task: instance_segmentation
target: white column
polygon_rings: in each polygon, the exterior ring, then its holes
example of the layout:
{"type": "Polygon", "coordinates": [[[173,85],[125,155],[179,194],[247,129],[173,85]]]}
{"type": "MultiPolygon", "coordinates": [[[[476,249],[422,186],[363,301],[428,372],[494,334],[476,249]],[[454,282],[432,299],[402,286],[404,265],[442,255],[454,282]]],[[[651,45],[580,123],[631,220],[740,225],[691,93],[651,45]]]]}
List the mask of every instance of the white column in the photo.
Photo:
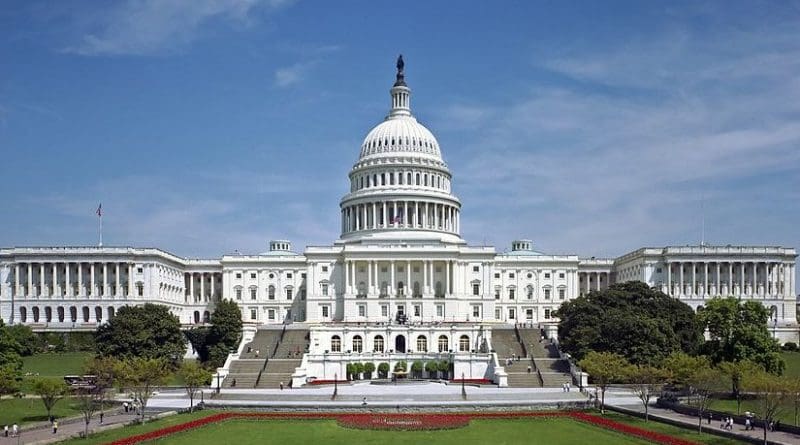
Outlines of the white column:
{"type": "Polygon", "coordinates": [[[390,262],[390,275],[389,292],[391,295],[395,295],[396,293],[395,270],[396,268],[395,265],[395,261],[393,260],[391,261],[390,262]]]}
{"type": "Polygon", "coordinates": [[[20,281],[20,270],[21,266],[19,262],[14,265],[15,273],[15,284],[14,295],[19,298],[22,294],[21,288],[22,288],[20,281]]]}
{"type": "Polygon", "coordinates": [[[720,282],[720,272],[721,266],[719,262],[716,262],[716,287],[715,291],[716,295],[721,295],[720,282]]]}
{"type": "Polygon", "coordinates": [[[708,264],[709,263],[705,262],[703,263],[704,267],[704,286],[702,295],[705,299],[708,295],[709,286],[708,281],[708,275],[709,269],[708,264]]]}
{"type": "Polygon", "coordinates": [[[103,263],[103,285],[102,294],[100,294],[104,296],[109,293],[108,286],[108,263],[104,262],[103,263]]]}
{"type": "Polygon", "coordinates": [[[372,221],[371,228],[373,229],[377,229],[377,203],[373,202],[372,205],[372,221]]]}
{"type": "Polygon", "coordinates": [[[397,201],[393,201],[392,203],[393,207],[392,221],[391,222],[392,227],[397,227],[396,219],[397,219],[398,214],[397,205],[397,201]]]}
{"type": "Polygon", "coordinates": [[[388,226],[387,219],[387,204],[384,200],[384,202],[382,202],[382,227],[385,228],[388,226]]]}
{"type": "Polygon", "coordinates": [[[206,301],[208,300],[206,296],[205,289],[205,273],[200,273],[200,296],[199,301],[206,301]]]}
{"type": "Polygon", "coordinates": [[[405,288],[406,295],[412,295],[413,293],[413,288],[411,285],[411,261],[407,259],[406,264],[406,274],[407,276],[405,288]]]}
{"type": "Polygon", "coordinates": [[[420,226],[419,215],[419,203],[418,201],[414,201],[414,217],[413,224],[414,228],[416,228],[420,226]]]}
{"type": "Polygon", "coordinates": [[[728,286],[728,292],[727,292],[729,296],[733,296],[733,263],[729,261],[728,286]]]}
{"type": "Polygon", "coordinates": [[[59,294],[60,286],[58,285],[57,268],[57,263],[53,262],[55,263],[52,263],[52,292],[50,293],[51,297],[59,294]]]}
{"type": "Polygon", "coordinates": [[[97,297],[96,275],[96,265],[93,261],[90,265],[90,278],[91,282],[90,287],[90,292],[93,297],[97,297]]]}
{"type": "Polygon", "coordinates": [[[116,287],[115,294],[118,296],[122,294],[121,282],[120,279],[121,269],[120,264],[119,262],[115,262],[115,283],[116,287]]]}
{"type": "Polygon", "coordinates": [[[189,277],[190,297],[190,302],[192,302],[195,300],[194,283],[195,282],[194,277],[194,273],[192,272],[193,273],[189,273],[189,277]]]}
{"type": "Polygon", "coordinates": [[[446,295],[450,295],[452,294],[451,283],[451,279],[450,275],[451,269],[451,260],[450,262],[449,260],[445,262],[446,287],[445,289],[446,295]]]}
{"type": "Polygon", "coordinates": [[[68,262],[64,263],[65,267],[65,295],[68,296],[72,296],[73,292],[71,284],[70,269],[70,264],[71,263],[68,262]]]}
{"type": "Polygon", "coordinates": [[[424,294],[430,294],[430,292],[428,282],[429,281],[428,274],[428,267],[429,261],[424,259],[423,264],[423,281],[422,285],[424,294]]]}
{"type": "Polygon", "coordinates": [[[27,295],[32,296],[34,295],[32,288],[33,282],[32,278],[33,274],[32,275],[33,269],[33,265],[32,263],[28,263],[27,280],[27,295]]]}
{"type": "Polygon", "coordinates": [[[745,262],[741,263],[740,272],[741,277],[740,275],[741,288],[740,293],[742,294],[744,293],[745,279],[746,271],[745,262]]]}
{"type": "MultiPolygon", "coordinates": [[[[210,278],[210,294],[209,296],[211,301],[214,301],[216,297],[215,289],[216,287],[216,282],[215,277],[216,273],[211,273],[210,278]]],[[[313,289],[314,283],[315,282],[310,282],[308,286],[309,289],[313,289]]]]}
{"type": "Polygon", "coordinates": [[[367,219],[367,205],[362,203],[361,208],[362,219],[361,224],[361,229],[364,230],[368,228],[367,219]]]}
{"type": "Polygon", "coordinates": [[[128,263],[127,281],[128,293],[128,297],[130,298],[134,297],[135,293],[133,274],[134,267],[133,263],[128,263]]]}
{"type": "Polygon", "coordinates": [[[679,297],[684,295],[685,291],[684,278],[684,264],[683,262],[679,262],[680,271],[679,275],[680,287],[680,291],[678,295],[679,297]]]}

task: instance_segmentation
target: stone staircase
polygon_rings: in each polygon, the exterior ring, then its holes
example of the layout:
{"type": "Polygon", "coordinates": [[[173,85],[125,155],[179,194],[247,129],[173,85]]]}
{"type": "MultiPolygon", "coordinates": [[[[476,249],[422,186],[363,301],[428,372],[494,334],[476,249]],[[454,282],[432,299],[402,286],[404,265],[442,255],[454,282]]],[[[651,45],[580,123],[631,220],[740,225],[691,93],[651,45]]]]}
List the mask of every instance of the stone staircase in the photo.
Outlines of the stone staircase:
{"type": "MultiPolygon", "coordinates": [[[[529,353],[536,367],[539,371],[542,379],[542,386],[547,387],[559,387],[566,383],[572,383],[572,377],[570,373],[570,366],[568,361],[560,358],[560,354],[556,345],[552,344],[548,339],[542,339],[541,333],[538,329],[532,328],[519,328],[520,337],[525,343],[529,353]]],[[[509,374],[509,385],[512,377],[509,374]]]]}
{"type": "Polygon", "coordinates": [[[309,331],[305,329],[286,329],[282,326],[259,329],[251,342],[246,344],[239,359],[233,361],[230,366],[229,374],[223,382],[223,388],[264,388],[279,387],[281,381],[287,386],[296,367],[301,365],[303,354],[308,351],[309,339],[309,331]]]}
{"type": "Polygon", "coordinates": [[[537,373],[533,369],[533,362],[525,356],[522,343],[520,342],[514,329],[506,327],[507,328],[493,328],[492,333],[492,347],[497,354],[498,360],[508,374],[508,385],[514,387],[541,387],[537,373]],[[527,372],[530,366],[532,372],[527,372]]]}
{"type": "Polygon", "coordinates": [[[291,376],[297,367],[301,365],[303,359],[270,359],[255,388],[279,388],[281,382],[284,382],[284,388],[288,388],[289,382],[291,382],[291,376]]]}
{"type": "Polygon", "coordinates": [[[229,376],[224,379],[222,386],[225,388],[237,387],[235,388],[252,388],[255,384],[257,378],[263,364],[263,360],[259,359],[241,359],[232,361],[230,368],[229,376]]]}

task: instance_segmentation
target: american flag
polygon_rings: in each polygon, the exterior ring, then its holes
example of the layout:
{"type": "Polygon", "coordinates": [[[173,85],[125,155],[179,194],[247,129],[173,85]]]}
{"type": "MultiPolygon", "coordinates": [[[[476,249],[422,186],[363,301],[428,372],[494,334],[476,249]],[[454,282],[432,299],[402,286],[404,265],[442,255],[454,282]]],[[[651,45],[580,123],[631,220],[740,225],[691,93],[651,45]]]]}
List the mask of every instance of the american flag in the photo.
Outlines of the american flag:
{"type": "Polygon", "coordinates": [[[100,203],[96,211],[96,214],[99,216],[97,217],[102,217],[102,203],[100,203]]]}

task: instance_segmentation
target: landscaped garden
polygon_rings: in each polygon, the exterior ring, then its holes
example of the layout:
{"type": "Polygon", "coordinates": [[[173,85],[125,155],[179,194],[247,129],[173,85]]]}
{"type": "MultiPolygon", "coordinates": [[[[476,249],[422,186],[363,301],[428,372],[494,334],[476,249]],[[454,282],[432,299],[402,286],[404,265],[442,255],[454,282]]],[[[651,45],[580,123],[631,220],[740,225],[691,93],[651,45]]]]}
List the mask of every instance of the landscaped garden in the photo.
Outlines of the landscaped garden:
{"type": "Polygon", "coordinates": [[[658,443],[665,444],[706,444],[719,445],[740,443],[735,441],[654,422],[648,422],[618,414],[602,416],[593,413],[559,412],[437,414],[433,413],[399,414],[358,413],[354,414],[320,413],[244,413],[238,412],[182,414],[146,424],[105,432],[89,438],[67,442],[72,445],[101,444],[127,445],[138,443],[187,444],[204,443],[227,443],[234,437],[238,445],[273,443],[380,444],[434,443],[441,444],[460,444],[483,443],[511,444],[528,443],[535,437],[537,443],[560,444],[586,443],[589,437],[593,445],[658,443]]]}

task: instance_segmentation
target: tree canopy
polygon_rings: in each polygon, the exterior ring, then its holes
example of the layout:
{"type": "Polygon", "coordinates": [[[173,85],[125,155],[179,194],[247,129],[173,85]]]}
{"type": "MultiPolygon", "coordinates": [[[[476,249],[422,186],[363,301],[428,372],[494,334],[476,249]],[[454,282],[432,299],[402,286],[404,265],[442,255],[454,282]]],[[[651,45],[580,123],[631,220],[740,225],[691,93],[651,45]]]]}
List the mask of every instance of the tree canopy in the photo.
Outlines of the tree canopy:
{"type": "Polygon", "coordinates": [[[123,359],[136,357],[168,360],[172,366],[176,366],[182,359],[185,352],[185,339],[180,329],[180,324],[178,318],[172,314],[166,306],[147,303],[141,306],[124,306],[118,310],[116,316],[99,328],[96,334],[96,348],[99,355],[123,359]]]}
{"type": "Polygon", "coordinates": [[[213,367],[218,367],[223,365],[230,351],[236,349],[241,337],[242,327],[241,312],[238,305],[232,300],[223,300],[218,302],[210,320],[213,326],[192,329],[186,333],[201,362],[213,367]]]}
{"type": "Polygon", "coordinates": [[[686,304],[650,288],[643,282],[627,282],[612,285],[609,289],[593,292],[562,304],[555,315],[560,318],[558,333],[561,349],[580,361],[590,351],[619,353],[634,364],[648,364],[657,365],[672,352],[683,351],[691,354],[697,351],[702,341],[702,325],[697,321],[693,310],[686,304]]]}
{"type": "Polygon", "coordinates": [[[8,367],[9,369],[19,371],[22,367],[22,361],[21,356],[24,348],[20,343],[10,327],[6,326],[0,318],[0,367],[8,367]]]}
{"type": "Polygon", "coordinates": [[[764,305],[757,301],[741,301],[732,297],[711,299],[698,315],[698,319],[704,328],[708,329],[710,340],[703,345],[703,352],[709,357],[713,364],[718,364],[724,362],[737,362],[748,360],[761,366],[768,372],[774,374],[781,374],[785,366],[780,354],[780,343],[769,334],[767,321],[769,317],[769,311],[764,305]]]}
{"type": "Polygon", "coordinates": [[[601,413],[604,413],[604,397],[606,389],[611,383],[624,381],[629,373],[630,363],[622,356],[615,353],[590,351],[586,355],[579,363],[582,369],[589,374],[592,379],[594,384],[600,389],[600,405],[601,413]]]}

